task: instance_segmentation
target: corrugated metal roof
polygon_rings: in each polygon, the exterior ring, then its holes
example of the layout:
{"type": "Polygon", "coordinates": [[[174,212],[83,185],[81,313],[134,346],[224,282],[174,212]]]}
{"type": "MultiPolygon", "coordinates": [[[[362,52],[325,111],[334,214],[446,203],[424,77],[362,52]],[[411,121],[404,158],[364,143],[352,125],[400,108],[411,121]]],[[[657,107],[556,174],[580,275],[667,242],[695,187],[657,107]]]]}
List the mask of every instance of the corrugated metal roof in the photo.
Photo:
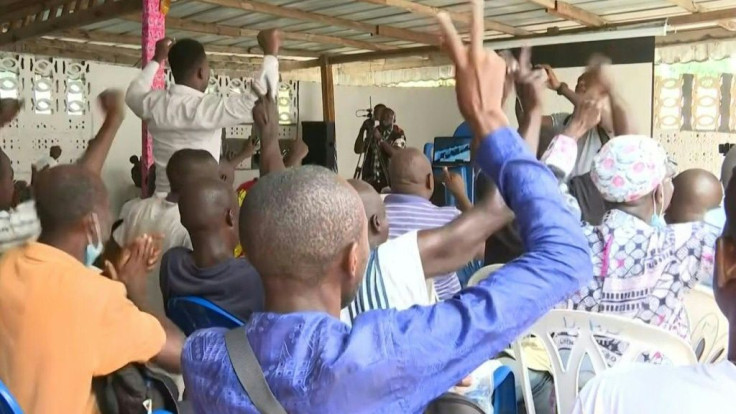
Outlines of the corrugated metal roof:
{"type": "MultiPolygon", "coordinates": [[[[319,22],[293,19],[210,4],[197,1],[180,0],[171,5],[170,16],[201,23],[259,30],[277,27],[287,32],[323,35],[398,48],[420,46],[414,42],[382,36],[376,36],[350,28],[326,25],[319,22]]],[[[438,33],[438,27],[434,18],[407,12],[403,9],[356,1],[322,0],[259,0],[260,2],[368,24],[406,29],[421,33],[438,33]]],[[[567,29],[585,27],[578,22],[548,13],[544,8],[528,0],[495,0],[486,2],[486,19],[531,32],[542,33],[551,28],[567,29]]],[[[674,16],[689,13],[668,0],[567,0],[566,2],[602,18],[609,23],[619,23],[674,16]]],[[[170,29],[167,34],[178,38],[193,37],[206,44],[247,48],[257,46],[254,38],[234,38],[212,34],[170,29]]],[[[325,53],[350,53],[364,50],[343,45],[288,39],[282,45],[286,49],[325,53]]],[[[86,31],[114,34],[139,35],[141,28],[139,22],[119,18],[83,27],[86,31]]],[[[413,2],[457,12],[469,12],[469,6],[465,0],[417,0],[413,2]]],[[[736,6],[736,0],[704,0],[694,2],[705,11],[727,8],[736,6]]],[[[487,31],[488,38],[507,37],[504,33],[487,31]]]]}

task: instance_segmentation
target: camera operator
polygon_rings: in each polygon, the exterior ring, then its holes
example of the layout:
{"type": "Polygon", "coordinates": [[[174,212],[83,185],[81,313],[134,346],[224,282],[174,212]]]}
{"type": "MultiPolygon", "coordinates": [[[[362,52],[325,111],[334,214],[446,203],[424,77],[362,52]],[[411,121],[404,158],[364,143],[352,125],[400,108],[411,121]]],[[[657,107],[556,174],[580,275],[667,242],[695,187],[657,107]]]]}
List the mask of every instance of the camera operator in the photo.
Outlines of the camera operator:
{"type": "Polygon", "coordinates": [[[387,168],[389,159],[396,150],[406,147],[406,138],[402,129],[395,124],[396,117],[393,110],[380,104],[374,109],[373,117],[364,123],[355,145],[356,153],[365,153],[365,158],[363,164],[360,168],[361,179],[369,183],[379,192],[389,185],[387,168]],[[362,139],[362,147],[358,147],[362,139]]]}

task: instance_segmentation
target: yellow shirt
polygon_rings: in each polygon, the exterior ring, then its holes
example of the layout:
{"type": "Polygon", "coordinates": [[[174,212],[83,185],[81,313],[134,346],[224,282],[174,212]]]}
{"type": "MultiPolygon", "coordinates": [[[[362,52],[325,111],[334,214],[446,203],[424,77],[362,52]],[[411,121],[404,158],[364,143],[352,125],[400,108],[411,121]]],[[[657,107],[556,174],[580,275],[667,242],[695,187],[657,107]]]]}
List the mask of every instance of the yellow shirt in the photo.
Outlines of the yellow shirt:
{"type": "Polygon", "coordinates": [[[42,243],[32,243],[27,246],[9,251],[0,260],[0,380],[5,383],[26,413],[94,413],[98,411],[91,389],[92,377],[109,374],[129,363],[147,361],[161,351],[166,339],[164,330],[154,317],[139,310],[127,297],[124,285],[97,274],[63,251],[42,243]]]}

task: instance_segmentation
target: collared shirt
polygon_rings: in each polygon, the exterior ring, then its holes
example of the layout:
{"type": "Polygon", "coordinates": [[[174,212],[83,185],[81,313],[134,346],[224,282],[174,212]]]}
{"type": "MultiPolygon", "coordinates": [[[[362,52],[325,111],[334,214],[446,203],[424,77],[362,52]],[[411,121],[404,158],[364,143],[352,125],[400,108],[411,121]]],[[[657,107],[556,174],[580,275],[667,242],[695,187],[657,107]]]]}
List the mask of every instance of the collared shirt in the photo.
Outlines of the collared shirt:
{"type": "Polygon", "coordinates": [[[725,413],[732,412],[736,406],[736,367],[731,361],[723,361],[713,364],[701,364],[690,366],[670,366],[630,365],[609,370],[597,376],[587,384],[581,392],[573,410],[573,414],[595,414],[599,413],[614,414],[644,413],[651,414],[682,414],[725,413]]]}
{"type": "Polygon", "coordinates": [[[0,211],[0,255],[11,249],[36,240],[41,232],[41,225],[35,207],[35,201],[31,200],[19,204],[15,209],[0,211]]]}
{"type": "MultiPolygon", "coordinates": [[[[152,90],[152,83],[160,65],[152,60],[130,85],[126,94],[126,102],[132,111],[146,123],[153,137],[153,156],[158,173],[156,177],[156,191],[166,193],[171,190],[165,173],[168,160],[176,151],[187,148],[207,150],[216,161],[220,159],[222,128],[232,127],[253,121],[252,110],[257,99],[254,93],[235,94],[228,97],[221,97],[214,94],[207,94],[183,85],[173,85],[167,90],[152,90]]],[[[265,84],[269,85],[274,95],[278,90],[278,60],[273,56],[264,56],[262,71],[255,80],[265,90],[265,84]]]]}
{"type": "MultiPolygon", "coordinates": [[[[453,206],[441,207],[436,206],[428,200],[416,195],[404,194],[390,194],[384,200],[389,226],[389,238],[392,239],[411,231],[439,228],[449,223],[460,215],[460,211],[453,206]]],[[[434,288],[440,300],[445,300],[461,290],[461,286],[457,274],[455,272],[433,278],[434,288]]]]}
{"type": "Polygon", "coordinates": [[[341,312],[341,319],[350,325],[356,317],[364,312],[380,309],[392,309],[403,310],[415,305],[428,305],[435,302],[428,288],[424,273],[417,241],[417,231],[412,231],[382,244],[372,251],[364,275],[353,302],[341,312]]]}
{"type": "MultiPolygon", "coordinates": [[[[715,242],[720,232],[717,227],[702,222],[675,224],[659,229],[621,210],[614,209],[607,212],[600,226],[593,226],[583,223],[583,229],[591,249],[594,273],[593,280],[570,298],[565,305],[572,309],[609,313],[633,318],[674,332],[684,338],[688,336],[689,328],[683,302],[683,295],[700,281],[711,276],[714,268],[715,242]]],[[[576,154],[570,150],[575,148],[571,138],[560,135],[553,142],[545,158],[549,165],[569,172],[570,158],[576,154]]],[[[576,200],[568,195],[567,199],[573,211],[576,206],[576,200]]],[[[563,183],[561,187],[564,193],[567,188],[563,183]]]]}
{"type": "Polygon", "coordinates": [[[0,260],[0,380],[5,383],[25,413],[98,413],[91,387],[92,377],[109,374],[132,362],[146,362],[161,351],[166,338],[162,325],[151,315],[140,311],[126,296],[126,289],[122,283],[105,278],[63,251],[42,243],[31,243],[26,246],[6,253],[0,260]]]}
{"type": "MultiPolygon", "coordinates": [[[[564,207],[553,175],[532,155],[515,130],[502,128],[483,141],[477,152],[478,165],[496,182],[507,204],[515,211],[527,251],[522,257],[497,271],[494,276],[446,301],[430,306],[415,306],[405,310],[380,310],[363,313],[356,318],[351,328],[333,316],[321,312],[255,313],[247,325],[247,335],[272,391],[288,413],[361,413],[419,414],[429,402],[448,390],[481,364],[493,357],[554,305],[568,296],[589,279],[592,272],[587,243],[573,215],[564,207]]],[[[187,339],[182,355],[183,370],[189,397],[198,412],[235,413],[257,413],[237,379],[225,348],[223,328],[198,331],[187,339]]]]}
{"type": "MultiPolygon", "coordinates": [[[[164,253],[174,247],[181,247],[192,248],[191,241],[188,233],[181,223],[178,204],[168,201],[165,196],[157,195],[135,202],[121,218],[123,222],[112,234],[113,239],[119,246],[123,247],[132,242],[138,237],[144,234],[163,236],[161,248],[164,253]]],[[[162,313],[165,309],[160,287],[160,268],[161,262],[159,261],[147,276],[149,302],[154,309],[162,313]]]]}

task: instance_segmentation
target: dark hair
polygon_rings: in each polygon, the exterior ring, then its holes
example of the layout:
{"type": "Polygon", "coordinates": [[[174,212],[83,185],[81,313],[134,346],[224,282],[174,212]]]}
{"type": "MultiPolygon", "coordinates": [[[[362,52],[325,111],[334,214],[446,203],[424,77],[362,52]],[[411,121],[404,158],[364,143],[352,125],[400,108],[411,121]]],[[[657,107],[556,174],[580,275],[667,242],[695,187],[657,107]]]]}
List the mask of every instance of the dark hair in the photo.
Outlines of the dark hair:
{"type": "Polygon", "coordinates": [[[176,42],[171,48],[168,55],[170,69],[176,83],[183,83],[201,66],[206,59],[206,54],[203,45],[197,41],[192,39],[183,39],[176,42]]]}
{"type": "Polygon", "coordinates": [[[166,169],[166,174],[168,178],[173,192],[179,192],[188,180],[203,177],[219,178],[219,165],[210,153],[204,150],[192,149],[183,149],[174,153],[168,162],[166,169]]]}
{"type": "Polygon", "coordinates": [[[77,223],[97,207],[104,206],[107,201],[107,192],[104,185],[98,176],[77,165],[61,165],[39,174],[36,195],[36,207],[39,219],[44,233],[59,231],[77,223]]]}

